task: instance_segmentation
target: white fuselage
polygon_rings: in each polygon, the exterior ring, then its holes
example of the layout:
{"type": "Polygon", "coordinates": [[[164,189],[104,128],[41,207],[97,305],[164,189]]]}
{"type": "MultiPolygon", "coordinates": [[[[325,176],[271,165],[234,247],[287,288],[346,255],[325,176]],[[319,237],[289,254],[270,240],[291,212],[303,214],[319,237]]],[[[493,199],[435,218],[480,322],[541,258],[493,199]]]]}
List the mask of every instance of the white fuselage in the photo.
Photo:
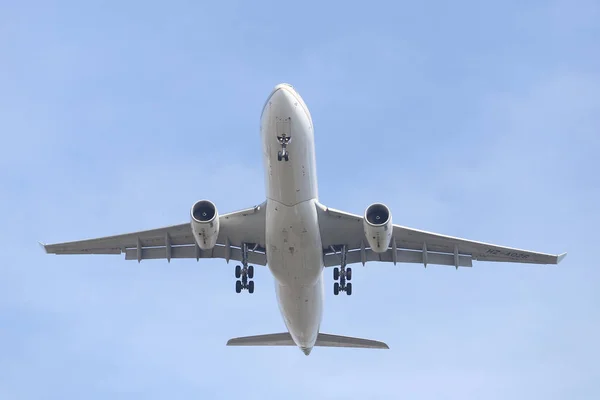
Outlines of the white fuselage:
{"type": "Polygon", "coordinates": [[[324,290],[322,275],[323,265],[321,238],[315,203],[318,197],[313,126],[310,114],[300,95],[290,85],[282,84],[276,86],[266,102],[261,117],[261,130],[267,204],[266,219],[266,249],[268,266],[275,278],[278,302],[285,323],[294,341],[305,353],[310,352],[316,341],[322,317],[324,290]],[[283,134],[292,138],[287,147],[289,160],[278,160],[278,154],[283,148],[277,138],[283,134]]]}

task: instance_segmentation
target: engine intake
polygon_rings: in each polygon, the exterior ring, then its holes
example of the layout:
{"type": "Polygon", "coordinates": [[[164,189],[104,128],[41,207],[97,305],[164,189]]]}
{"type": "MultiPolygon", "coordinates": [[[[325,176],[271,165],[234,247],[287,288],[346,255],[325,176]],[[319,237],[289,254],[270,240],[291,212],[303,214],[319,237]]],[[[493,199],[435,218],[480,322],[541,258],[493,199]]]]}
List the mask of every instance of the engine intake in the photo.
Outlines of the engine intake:
{"type": "Polygon", "coordinates": [[[202,250],[208,250],[214,247],[217,241],[219,230],[219,216],[215,204],[207,200],[199,200],[191,207],[191,227],[196,242],[202,250]]]}
{"type": "Polygon", "coordinates": [[[196,221],[201,222],[210,222],[215,216],[216,212],[216,208],[212,202],[206,201],[199,201],[193,206],[192,211],[192,216],[196,221]]]}
{"type": "Polygon", "coordinates": [[[393,231],[392,216],[390,210],[386,205],[380,203],[376,203],[371,205],[366,209],[363,221],[364,232],[367,240],[371,248],[374,252],[381,253],[386,252],[392,239],[393,231]]]}

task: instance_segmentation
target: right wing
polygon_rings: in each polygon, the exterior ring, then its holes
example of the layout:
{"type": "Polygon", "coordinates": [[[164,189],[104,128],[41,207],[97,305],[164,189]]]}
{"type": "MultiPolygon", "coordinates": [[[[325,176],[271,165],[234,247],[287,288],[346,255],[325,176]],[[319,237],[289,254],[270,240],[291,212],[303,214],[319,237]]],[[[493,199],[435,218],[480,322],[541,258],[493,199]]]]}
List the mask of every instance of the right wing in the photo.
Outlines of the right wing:
{"type": "Polygon", "coordinates": [[[157,259],[188,258],[215,258],[242,261],[242,243],[248,244],[248,263],[262,265],[267,265],[265,246],[265,209],[264,203],[255,207],[219,216],[219,223],[220,227],[216,246],[209,250],[203,250],[198,247],[193,236],[190,223],[186,223],[155,229],[78,241],[42,245],[47,253],[56,254],[119,254],[124,253],[127,260],[157,259]]]}
{"type": "Polygon", "coordinates": [[[466,267],[472,267],[472,260],[481,261],[512,262],[538,264],[558,264],[567,254],[555,255],[524,250],[438,234],[397,225],[393,225],[393,233],[392,240],[387,251],[383,253],[376,253],[370,249],[366,240],[363,229],[363,217],[345,212],[332,209],[317,203],[322,242],[324,249],[324,263],[326,267],[340,265],[341,261],[339,253],[341,246],[345,245],[347,250],[346,264],[372,261],[416,263],[446,265],[466,267]]]}

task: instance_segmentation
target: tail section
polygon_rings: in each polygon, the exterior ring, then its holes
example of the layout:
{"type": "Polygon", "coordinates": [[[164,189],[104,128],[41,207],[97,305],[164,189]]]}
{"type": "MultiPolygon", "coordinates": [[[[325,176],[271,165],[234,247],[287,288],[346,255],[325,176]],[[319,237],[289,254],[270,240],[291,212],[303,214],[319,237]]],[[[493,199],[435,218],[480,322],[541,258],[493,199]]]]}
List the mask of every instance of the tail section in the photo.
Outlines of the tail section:
{"type": "MultiPolygon", "coordinates": [[[[314,347],[335,347],[358,348],[381,349],[390,349],[386,343],[378,341],[366,339],[344,336],[321,333],[319,333],[314,347]]],[[[289,332],[282,333],[259,335],[235,338],[231,339],[227,342],[227,346],[296,346],[289,332]]]]}

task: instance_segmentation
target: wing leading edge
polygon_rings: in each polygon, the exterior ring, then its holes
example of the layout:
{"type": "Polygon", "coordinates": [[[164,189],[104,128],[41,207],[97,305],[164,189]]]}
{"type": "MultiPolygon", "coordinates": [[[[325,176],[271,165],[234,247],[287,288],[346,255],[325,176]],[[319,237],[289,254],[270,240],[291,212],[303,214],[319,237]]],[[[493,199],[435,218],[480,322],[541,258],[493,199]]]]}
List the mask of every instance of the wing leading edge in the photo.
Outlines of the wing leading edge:
{"type": "Polygon", "coordinates": [[[364,264],[369,261],[416,263],[428,264],[447,265],[458,267],[472,267],[472,261],[483,261],[540,264],[558,264],[564,259],[566,253],[555,255],[502,246],[433,233],[397,225],[393,225],[392,241],[388,250],[383,253],[376,253],[370,249],[364,235],[363,226],[363,217],[338,210],[332,209],[317,203],[317,207],[324,251],[324,263],[326,267],[341,265],[340,249],[345,245],[347,250],[346,263],[351,264],[360,262],[364,264]]]}
{"type": "Polygon", "coordinates": [[[148,230],[84,240],[52,244],[41,244],[47,253],[60,255],[71,254],[119,254],[124,253],[126,260],[159,259],[166,259],[170,262],[172,258],[214,258],[242,261],[242,243],[249,244],[248,262],[257,265],[266,265],[265,239],[265,210],[264,203],[255,207],[219,216],[220,228],[216,246],[209,250],[203,250],[199,248],[194,239],[190,223],[186,223],[148,230]]]}

